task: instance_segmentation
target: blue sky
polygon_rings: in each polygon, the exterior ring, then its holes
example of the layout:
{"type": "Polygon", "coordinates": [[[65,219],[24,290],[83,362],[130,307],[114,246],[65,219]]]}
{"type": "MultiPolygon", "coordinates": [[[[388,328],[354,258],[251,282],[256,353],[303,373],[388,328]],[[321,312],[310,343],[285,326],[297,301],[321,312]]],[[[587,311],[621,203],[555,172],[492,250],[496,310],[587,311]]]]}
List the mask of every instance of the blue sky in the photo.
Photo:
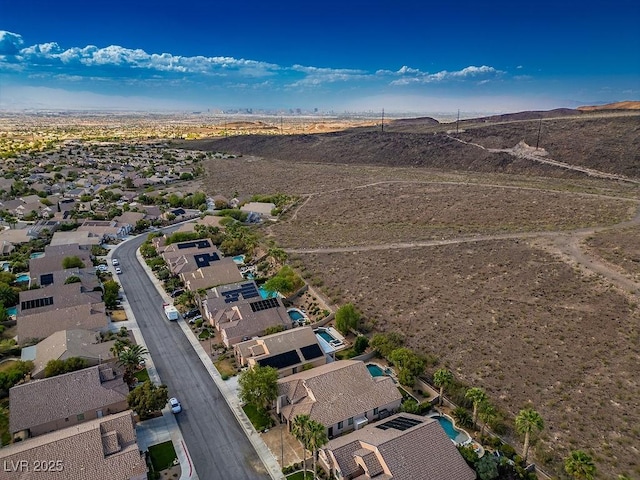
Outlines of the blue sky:
{"type": "Polygon", "coordinates": [[[581,1],[568,0],[431,2],[426,0],[325,0],[317,2],[283,1],[170,2],[163,0],[96,1],[0,0],[0,108],[105,108],[147,110],[295,109],[329,111],[448,112],[504,112],[640,99],[640,7],[637,0],[581,1]]]}

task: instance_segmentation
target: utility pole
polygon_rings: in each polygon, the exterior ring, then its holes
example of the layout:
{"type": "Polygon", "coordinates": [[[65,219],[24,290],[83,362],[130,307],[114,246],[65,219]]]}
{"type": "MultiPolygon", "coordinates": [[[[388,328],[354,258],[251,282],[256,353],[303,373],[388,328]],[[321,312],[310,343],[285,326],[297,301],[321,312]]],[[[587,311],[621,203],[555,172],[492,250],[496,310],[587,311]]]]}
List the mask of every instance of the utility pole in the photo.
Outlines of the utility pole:
{"type": "Polygon", "coordinates": [[[542,118],[543,117],[540,117],[539,124],[538,132],[537,137],[536,146],[536,150],[538,150],[539,143],[541,130],[542,118]]]}
{"type": "Polygon", "coordinates": [[[283,118],[284,117],[280,116],[280,133],[283,134],[283,118]]]}
{"type": "Polygon", "coordinates": [[[459,122],[460,116],[460,112],[459,108],[457,113],[456,130],[456,136],[459,132],[459,122]]]}
{"type": "Polygon", "coordinates": [[[381,132],[385,131],[384,130],[384,107],[382,110],[381,127],[381,132]]]}

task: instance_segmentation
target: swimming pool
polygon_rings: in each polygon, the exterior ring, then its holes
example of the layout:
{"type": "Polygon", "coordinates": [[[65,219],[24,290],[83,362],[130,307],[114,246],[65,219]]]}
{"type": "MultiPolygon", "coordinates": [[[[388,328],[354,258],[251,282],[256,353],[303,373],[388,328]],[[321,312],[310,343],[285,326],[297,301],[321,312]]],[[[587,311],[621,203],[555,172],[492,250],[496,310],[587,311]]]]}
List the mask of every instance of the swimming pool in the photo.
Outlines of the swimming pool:
{"type": "Polygon", "coordinates": [[[372,376],[375,377],[385,376],[386,375],[382,368],[379,366],[375,364],[367,364],[366,366],[372,376]]]}
{"type": "Polygon", "coordinates": [[[265,289],[261,286],[258,289],[259,293],[262,298],[263,299],[274,298],[278,296],[278,292],[271,292],[265,289]]]}
{"type": "Polygon", "coordinates": [[[31,260],[32,259],[34,259],[43,257],[46,254],[43,252],[35,252],[30,255],[31,260]]]}
{"type": "Polygon", "coordinates": [[[336,330],[331,327],[327,328],[323,327],[319,327],[313,331],[326,342],[333,347],[342,346],[344,345],[344,339],[336,330]]]}
{"type": "Polygon", "coordinates": [[[286,311],[293,322],[304,323],[304,322],[307,318],[304,313],[300,310],[296,308],[291,308],[286,311]]]}
{"type": "Polygon", "coordinates": [[[25,283],[30,281],[30,275],[28,274],[22,274],[17,276],[15,282],[18,283],[25,283]]]}
{"type": "Polygon", "coordinates": [[[321,336],[323,339],[329,343],[330,343],[336,340],[327,332],[325,331],[318,331],[317,334],[321,336]]]}
{"type": "Polygon", "coordinates": [[[240,265],[244,265],[245,255],[237,255],[239,256],[235,256],[232,258],[235,263],[240,265]]]}
{"type": "Polygon", "coordinates": [[[449,438],[457,444],[463,444],[469,441],[470,437],[466,432],[455,427],[454,422],[447,417],[440,415],[429,417],[437,419],[440,424],[449,438]]]}
{"type": "Polygon", "coordinates": [[[17,306],[15,306],[6,309],[7,315],[16,317],[15,316],[17,315],[17,306]]]}

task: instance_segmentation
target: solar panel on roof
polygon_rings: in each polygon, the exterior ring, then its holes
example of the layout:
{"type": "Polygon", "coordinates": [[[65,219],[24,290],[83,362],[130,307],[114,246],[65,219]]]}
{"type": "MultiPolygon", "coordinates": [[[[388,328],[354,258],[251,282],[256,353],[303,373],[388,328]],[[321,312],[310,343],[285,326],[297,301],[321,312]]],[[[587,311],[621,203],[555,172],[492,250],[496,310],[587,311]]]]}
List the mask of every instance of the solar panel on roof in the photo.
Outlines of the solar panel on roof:
{"type": "Polygon", "coordinates": [[[47,273],[49,274],[44,274],[40,276],[40,285],[43,286],[49,285],[54,283],[53,274],[51,273],[47,273]]]}
{"type": "Polygon", "coordinates": [[[44,298],[40,298],[24,301],[21,302],[21,309],[22,311],[34,308],[38,308],[44,306],[53,305],[53,297],[46,297],[44,298]]]}
{"type": "Polygon", "coordinates": [[[299,348],[305,360],[309,360],[321,357],[324,354],[317,343],[299,348]]]}
{"type": "Polygon", "coordinates": [[[270,299],[265,299],[250,303],[251,308],[254,313],[256,312],[274,308],[278,307],[279,305],[277,298],[268,298],[270,299]]]}
{"type": "Polygon", "coordinates": [[[194,259],[198,268],[207,267],[213,262],[221,259],[217,253],[210,254],[212,253],[202,254],[194,255],[194,259]]]}
{"type": "Polygon", "coordinates": [[[296,364],[300,363],[300,358],[295,350],[291,350],[274,356],[258,360],[259,366],[270,366],[277,369],[285,368],[296,364]]]}
{"type": "Polygon", "coordinates": [[[225,299],[225,303],[229,303],[238,302],[240,295],[245,299],[253,298],[260,296],[258,289],[256,287],[255,283],[250,282],[248,283],[240,284],[240,287],[235,289],[222,292],[221,291],[222,295],[225,299]]]}
{"type": "Polygon", "coordinates": [[[404,417],[401,416],[388,421],[380,425],[376,425],[376,429],[377,428],[384,430],[391,428],[401,431],[404,431],[422,423],[424,423],[420,420],[404,417]]]}
{"type": "Polygon", "coordinates": [[[177,246],[178,249],[182,249],[195,248],[202,249],[211,247],[211,245],[208,239],[200,239],[202,240],[197,240],[178,243],[177,246]]]}

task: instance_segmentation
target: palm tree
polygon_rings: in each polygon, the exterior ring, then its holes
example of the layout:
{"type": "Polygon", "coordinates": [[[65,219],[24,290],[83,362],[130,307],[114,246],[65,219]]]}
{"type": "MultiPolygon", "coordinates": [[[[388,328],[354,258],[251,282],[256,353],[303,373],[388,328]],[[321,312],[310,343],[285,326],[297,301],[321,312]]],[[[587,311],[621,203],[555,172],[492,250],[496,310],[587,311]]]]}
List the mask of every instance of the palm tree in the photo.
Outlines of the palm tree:
{"type": "Polygon", "coordinates": [[[313,420],[307,422],[308,441],[308,445],[313,454],[313,470],[314,478],[316,478],[317,456],[317,451],[328,442],[325,426],[320,423],[313,420]]]}
{"type": "Polygon", "coordinates": [[[476,428],[478,409],[479,405],[484,402],[487,401],[488,397],[483,389],[476,387],[468,389],[464,397],[470,399],[473,403],[473,414],[472,419],[474,428],[476,428]]]}
{"type": "Polygon", "coordinates": [[[120,339],[116,339],[113,345],[110,349],[111,353],[113,353],[114,356],[119,358],[120,354],[129,344],[126,342],[120,339]]]}
{"type": "Polygon", "coordinates": [[[143,360],[145,355],[149,353],[145,347],[141,345],[134,344],[129,346],[121,351],[118,356],[118,361],[117,363],[125,368],[125,376],[128,384],[133,380],[133,374],[143,360]]]}
{"type": "Polygon", "coordinates": [[[592,480],[595,478],[596,468],[594,463],[592,457],[582,450],[575,450],[570,453],[570,456],[565,459],[564,464],[566,473],[576,480],[592,480]]]}
{"type": "Polygon", "coordinates": [[[453,382],[454,378],[452,372],[443,368],[438,370],[434,373],[433,380],[435,386],[440,388],[439,401],[439,405],[442,406],[443,400],[444,388],[450,386],[453,382]]]}
{"type": "Polygon", "coordinates": [[[301,443],[303,447],[303,469],[304,473],[303,478],[307,479],[306,478],[306,448],[308,444],[308,426],[311,421],[310,416],[305,414],[295,416],[292,425],[291,432],[301,443]]]}
{"type": "Polygon", "coordinates": [[[480,436],[481,440],[484,436],[484,433],[486,425],[494,421],[497,417],[497,412],[494,406],[487,401],[485,401],[480,405],[479,410],[479,415],[480,419],[483,423],[481,429],[480,436]]]}
{"type": "Polygon", "coordinates": [[[520,411],[515,420],[516,429],[518,433],[525,436],[523,451],[523,460],[526,465],[528,455],[530,435],[533,431],[541,431],[544,427],[544,421],[538,412],[530,408],[528,408],[520,411]]]}

